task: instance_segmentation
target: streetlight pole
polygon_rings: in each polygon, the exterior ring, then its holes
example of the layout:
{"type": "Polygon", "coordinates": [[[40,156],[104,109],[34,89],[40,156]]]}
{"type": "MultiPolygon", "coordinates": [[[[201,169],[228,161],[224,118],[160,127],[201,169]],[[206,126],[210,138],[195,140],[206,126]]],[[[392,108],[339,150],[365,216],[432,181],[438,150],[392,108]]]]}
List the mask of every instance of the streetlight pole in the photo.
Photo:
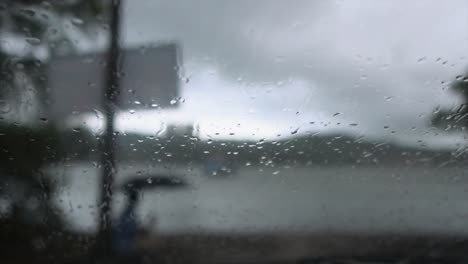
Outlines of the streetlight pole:
{"type": "Polygon", "coordinates": [[[99,238],[105,248],[110,248],[112,226],[112,191],[116,169],[115,152],[115,138],[114,127],[115,109],[118,102],[120,81],[119,79],[122,62],[120,47],[121,0],[112,0],[110,10],[110,20],[109,49],[107,55],[107,68],[106,77],[104,85],[103,104],[103,109],[105,117],[105,121],[104,132],[100,141],[102,154],[101,159],[101,166],[102,170],[100,190],[99,238]]]}

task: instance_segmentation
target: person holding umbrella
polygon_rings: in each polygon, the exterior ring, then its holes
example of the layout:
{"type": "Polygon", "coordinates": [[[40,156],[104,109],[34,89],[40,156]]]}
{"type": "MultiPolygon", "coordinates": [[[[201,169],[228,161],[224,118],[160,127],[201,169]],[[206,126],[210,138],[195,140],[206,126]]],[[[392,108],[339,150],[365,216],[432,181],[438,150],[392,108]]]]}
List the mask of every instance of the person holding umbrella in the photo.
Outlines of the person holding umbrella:
{"type": "Polygon", "coordinates": [[[135,263],[141,263],[141,257],[136,248],[137,240],[140,229],[136,216],[136,211],[139,204],[142,191],[157,188],[177,188],[186,187],[187,183],[179,178],[159,175],[138,178],[127,181],[121,188],[124,192],[127,198],[125,207],[116,222],[116,224],[113,229],[113,249],[122,262],[135,263]]]}

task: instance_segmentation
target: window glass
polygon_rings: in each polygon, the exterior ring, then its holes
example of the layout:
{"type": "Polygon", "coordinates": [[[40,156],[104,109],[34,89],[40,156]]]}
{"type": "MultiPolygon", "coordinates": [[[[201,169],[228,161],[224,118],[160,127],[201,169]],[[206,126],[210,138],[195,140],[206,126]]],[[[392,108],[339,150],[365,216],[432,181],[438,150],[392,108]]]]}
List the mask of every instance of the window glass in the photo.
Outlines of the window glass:
{"type": "Polygon", "coordinates": [[[369,261],[463,260],[468,236],[468,186],[467,169],[468,81],[468,3],[464,1],[274,1],[174,1],[70,0],[64,1],[0,0],[0,244],[6,250],[0,257],[1,263],[179,263],[297,263],[369,261]]]}

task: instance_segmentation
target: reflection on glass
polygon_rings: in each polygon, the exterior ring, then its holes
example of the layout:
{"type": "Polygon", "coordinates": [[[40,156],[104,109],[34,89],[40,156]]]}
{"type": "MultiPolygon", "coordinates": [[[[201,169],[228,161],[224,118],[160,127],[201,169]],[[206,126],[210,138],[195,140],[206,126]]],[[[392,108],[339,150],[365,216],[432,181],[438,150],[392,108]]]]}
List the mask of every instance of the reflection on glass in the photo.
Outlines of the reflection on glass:
{"type": "Polygon", "coordinates": [[[7,253],[0,255],[1,263],[92,263],[178,263],[313,263],[323,261],[370,261],[463,260],[468,232],[468,217],[466,165],[468,102],[466,1],[385,2],[366,1],[334,2],[299,1],[293,5],[284,1],[169,1],[122,1],[119,53],[115,77],[118,83],[115,102],[109,106],[114,116],[111,133],[105,130],[109,108],[104,107],[103,98],[108,87],[110,20],[116,1],[1,1],[0,6],[0,241],[7,253]],[[111,206],[110,237],[101,236],[100,218],[103,208],[101,178],[107,155],[113,156],[111,206]],[[110,155],[100,143],[110,135],[115,148],[110,155]]]}

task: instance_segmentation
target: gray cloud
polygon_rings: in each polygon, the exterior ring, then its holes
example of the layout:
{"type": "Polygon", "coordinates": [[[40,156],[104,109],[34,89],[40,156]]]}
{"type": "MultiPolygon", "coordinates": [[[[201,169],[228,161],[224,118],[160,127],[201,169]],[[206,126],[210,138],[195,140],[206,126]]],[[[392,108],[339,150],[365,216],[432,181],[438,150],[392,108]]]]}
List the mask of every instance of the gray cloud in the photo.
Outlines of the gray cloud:
{"type": "MultiPolygon", "coordinates": [[[[222,87],[212,87],[211,93],[207,91],[207,104],[231,90],[233,99],[238,89],[239,112],[252,102],[243,91],[263,85],[273,87],[271,92],[283,95],[283,103],[270,99],[257,98],[255,104],[258,108],[277,114],[278,118],[288,118],[287,114],[281,113],[283,107],[301,110],[313,120],[315,113],[342,113],[342,118],[359,124],[370,133],[379,134],[383,125],[390,125],[397,130],[403,130],[413,126],[424,128],[433,109],[439,104],[448,105],[453,104],[455,98],[448,94],[441,81],[452,79],[465,69],[465,48],[468,43],[468,3],[461,1],[419,1],[415,2],[399,1],[386,2],[374,1],[345,2],[339,1],[238,1],[127,1],[125,16],[125,41],[130,45],[162,41],[178,41],[183,48],[186,75],[190,76],[200,73],[203,67],[216,69],[216,73],[226,84],[222,87]],[[288,92],[289,88],[287,80],[303,82],[310,90],[294,94],[288,92]]],[[[184,86],[190,96],[196,90],[191,82],[184,86]]]]}

